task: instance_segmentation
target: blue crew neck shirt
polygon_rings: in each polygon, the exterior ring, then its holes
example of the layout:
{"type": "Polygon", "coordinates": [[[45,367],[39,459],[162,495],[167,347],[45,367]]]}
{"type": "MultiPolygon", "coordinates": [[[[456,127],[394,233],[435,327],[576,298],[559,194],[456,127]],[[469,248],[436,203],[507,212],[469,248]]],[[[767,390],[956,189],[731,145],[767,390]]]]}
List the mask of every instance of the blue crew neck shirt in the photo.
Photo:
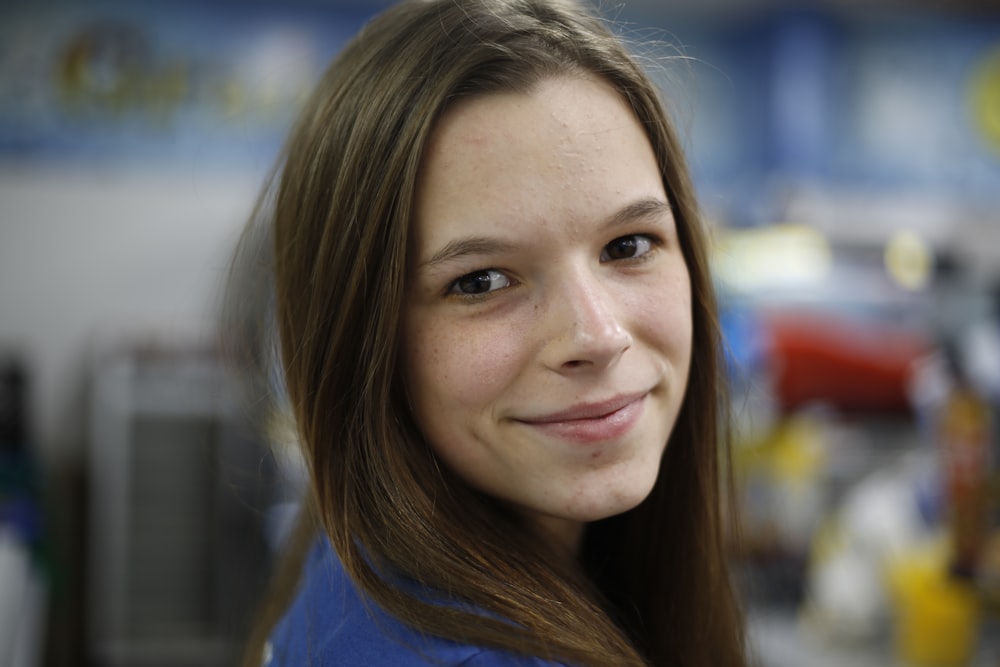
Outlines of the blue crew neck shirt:
{"type": "Polygon", "coordinates": [[[344,570],[335,552],[325,538],[317,540],[305,562],[296,597],[273,630],[264,650],[262,667],[567,667],[559,663],[490,648],[469,645],[420,633],[384,611],[371,600],[366,601],[344,570]]]}

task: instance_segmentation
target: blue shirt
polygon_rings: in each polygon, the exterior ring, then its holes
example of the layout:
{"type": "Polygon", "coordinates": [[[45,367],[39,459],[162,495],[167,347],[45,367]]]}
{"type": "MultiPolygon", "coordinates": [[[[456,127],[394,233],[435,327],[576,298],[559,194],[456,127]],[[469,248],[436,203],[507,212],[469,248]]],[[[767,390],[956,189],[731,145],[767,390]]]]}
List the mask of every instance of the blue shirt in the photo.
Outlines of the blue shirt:
{"type": "Polygon", "coordinates": [[[496,649],[473,646],[422,634],[390,615],[369,599],[366,606],[360,593],[344,570],[338,558],[326,539],[320,539],[313,548],[304,565],[298,593],[283,617],[275,627],[265,648],[263,662],[265,667],[517,667],[560,667],[559,663],[524,656],[496,649]]]}

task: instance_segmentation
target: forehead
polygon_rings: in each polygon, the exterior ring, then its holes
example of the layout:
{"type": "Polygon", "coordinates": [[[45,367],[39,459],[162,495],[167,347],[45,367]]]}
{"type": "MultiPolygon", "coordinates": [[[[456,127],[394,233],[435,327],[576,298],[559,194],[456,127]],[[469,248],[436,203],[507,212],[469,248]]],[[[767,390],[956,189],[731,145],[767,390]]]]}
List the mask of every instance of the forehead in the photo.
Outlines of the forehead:
{"type": "MultiPolygon", "coordinates": [[[[482,150],[491,150],[490,156],[506,153],[511,157],[529,158],[522,149],[534,147],[536,138],[547,138],[555,134],[563,135],[563,145],[567,145],[565,130],[577,131],[577,147],[602,148],[602,134],[624,129],[638,128],[638,122],[618,91],[605,81],[585,73],[565,74],[544,78],[524,90],[508,92],[493,92],[462,99],[448,107],[436,123],[427,146],[427,155],[440,163],[442,150],[458,159],[462,148],[482,154],[482,150]]],[[[434,166],[425,159],[422,171],[434,166]]]]}
{"type": "Polygon", "coordinates": [[[466,224],[501,224],[510,219],[529,220],[542,224],[555,218],[608,214],[628,197],[663,195],[662,179],[648,137],[621,95],[606,82],[589,76],[577,75],[545,79],[526,92],[493,93],[464,100],[446,111],[436,125],[425,152],[418,181],[415,219],[418,235],[426,236],[447,221],[463,220],[466,224]]]}

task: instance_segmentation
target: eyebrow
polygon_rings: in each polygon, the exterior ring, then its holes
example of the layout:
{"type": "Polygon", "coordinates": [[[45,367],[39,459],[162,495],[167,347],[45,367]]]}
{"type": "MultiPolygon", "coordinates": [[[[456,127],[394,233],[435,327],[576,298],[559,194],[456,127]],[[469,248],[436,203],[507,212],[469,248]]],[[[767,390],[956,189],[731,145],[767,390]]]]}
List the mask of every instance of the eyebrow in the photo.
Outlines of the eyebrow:
{"type": "Polygon", "coordinates": [[[498,254],[509,252],[515,249],[514,244],[494,238],[477,236],[459,238],[449,242],[429,259],[421,264],[422,267],[433,267],[464,256],[498,254]]]}
{"type": "MultiPolygon", "coordinates": [[[[464,256],[499,254],[510,252],[516,249],[516,244],[496,238],[480,236],[469,236],[452,240],[439,250],[429,259],[419,266],[424,267],[434,267],[454,260],[464,256]]],[[[601,228],[607,230],[636,221],[656,217],[672,211],[668,203],[657,198],[650,197],[638,200],[627,205],[610,216],[601,224],[601,228]]]]}
{"type": "Polygon", "coordinates": [[[638,200],[627,205],[609,217],[603,225],[603,229],[612,229],[621,225],[655,217],[672,212],[669,204],[663,200],[651,197],[638,200]]]}

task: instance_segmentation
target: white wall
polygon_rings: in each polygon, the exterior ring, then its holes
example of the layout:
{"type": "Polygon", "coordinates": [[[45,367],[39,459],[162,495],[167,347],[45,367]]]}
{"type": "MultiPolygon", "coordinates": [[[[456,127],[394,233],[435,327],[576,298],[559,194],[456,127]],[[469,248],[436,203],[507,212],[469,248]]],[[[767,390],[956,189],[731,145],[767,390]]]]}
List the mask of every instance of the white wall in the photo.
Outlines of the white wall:
{"type": "Polygon", "coordinates": [[[161,173],[123,168],[109,169],[0,167],[0,355],[9,349],[24,354],[30,363],[32,430],[44,465],[55,466],[82,460],[86,437],[86,387],[88,366],[94,347],[135,336],[154,336],[162,340],[208,340],[213,334],[215,311],[230,254],[254,200],[261,176],[257,174],[214,173],[209,169],[161,173]]]}

